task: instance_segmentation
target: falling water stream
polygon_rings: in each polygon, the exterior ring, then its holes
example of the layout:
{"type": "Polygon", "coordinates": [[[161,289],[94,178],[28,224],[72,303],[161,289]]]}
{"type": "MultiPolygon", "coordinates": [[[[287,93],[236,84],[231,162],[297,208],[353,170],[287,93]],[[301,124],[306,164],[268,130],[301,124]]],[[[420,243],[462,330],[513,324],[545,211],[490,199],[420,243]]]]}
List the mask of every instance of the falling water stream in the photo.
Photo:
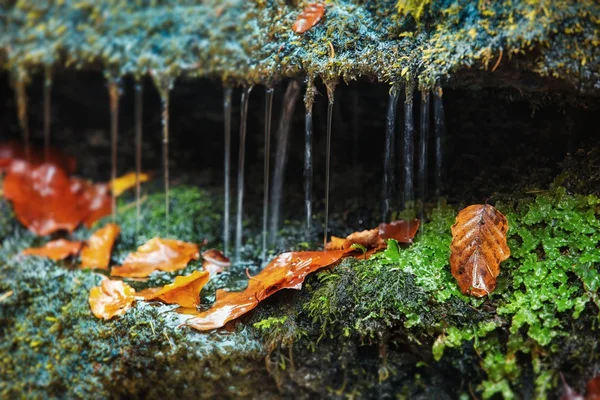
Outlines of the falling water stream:
{"type": "Polygon", "coordinates": [[[162,137],[163,153],[163,173],[165,197],[165,235],[168,236],[170,228],[170,221],[169,216],[170,212],[169,195],[170,186],[169,177],[169,120],[170,92],[173,85],[173,81],[171,78],[157,79],[157,88],[161,97],[162,111],[162,121],[163,133],[162,137]]]}
{"type": "Polygon", "coordinates": [[[249,97],[252,90],[252,85],[243,89],[241,99],[240,133],[237,186],[237,199],[236,222],[235,251],[235,259],[240,262],[243,236],[243,202],[244,198],[245,156],[246,139],[247,121],[249,97]]]}
{"type": "MultiPolygon", "coordinates": [[[[119,103],[120,90],[118,81],[112,80],[114,81],[109,82],[109,88],[111,123],[111,184],[115,183],[117,176],[117,161],[118,139],[118,125],[119,103]]],[[[113,223],[115,222],[117,213],[116,198],[115,191],[111,189],[111,206],[113,223]]]]}
{"type": "Polygon", "coordinates": [[[262,237],[262,250],[261,259],[263,263],[266,261],[267,243],[268,235],[268,223],[269,201],[269,188],[270,166],[270,151],[271,129],[271,119],[273,99],[274,89],[272,88],[267,88],[265,94],[265,110],[264,155],[264,163],[263,202],[263,214],[262,237]]]}
{"type": "Polygon", "coordinates": [[[331,149],[332,123],[335,85],[331,84],[327,85],[328,101],[327,129],[326,156],[326,170],[325,193],[325,212],[324,235],[323,247],[325,250],[328,237],[329,208],[330,171],[331,149]]]}
{"type": "Polygon", "coordinates": [[[223,248],[224,254],[228,256],[231,229],[230,224],[230,208],[231,197],[230,193],[231,159],[231,126],[232,104],[232,88],[224,88],[224,101],[223,105],[224,109],[224,180],[224,203],[223,248]]]}
{"type": "Polygon", "coordinates": [[[420,120],[419,151],[418,173],[419,203],[419,209],[418,218],[423,220],[424,214],[424,205],[427,194],[428,146],[429,137],[430,97],[428,89],[421,91],[420,120]]]}
{"type": "Polygon", "coordinates": [[[386,128],[384,154],[384,176],[383,193],[382,216],[382,221],[387,221],[389,218],[389,213],[391,206],[393,195],[394,172],[395,168],[394,163],[395,129],[395,125],[397,108],[399,89],[398,85],[394,85],[390,88],[386,122],[386,128]]]}
{"type": "Polygon", "coordinates": [[[43,131],[44,139],[44,158],[46,162],[49,160],[51,125],[51,100],[52,78],[52,72],[50,67],[46,67],[45,72],[44,88],[43,97],[43,111],[44,117],[43,121],[44,125],[43,131]]]}
{"type": "Polygon", "coordinates": [[[414,83],[410,82],[406,85],[405,91],[404,116],[403,162],[404,175],[403,202],[403,208],[410,210],[414,205],[414,129],[413,106],[414,83]]]}
{"type": "Polygon", "coordinates": [[[316,89],[312,81],[308,85],[305,96],[305,139],[304,162],[304,171],[303,175],[304,179],[305,207],[306,229],[305,235],[307,239],[309,238],[312,218],[312,197],[313,175],[312,144],[313,140],[313,118],[312,111],[316,89]]]}
{"type": "Polygon", "coordinates": [[[31,154],[30,133],[28,119],[28,102],[26,90],[26,84],[24,79],[18,79],[15,84],[16,93],[18,110],[18,118],[20,127],[22,132],[24,145],[25,149],[25,157],[27,161],[31,161],[31,154]]]}
{"type": "Polygon", "coordinates": [[[271,211],[269,225],[269,240],[272,245],[275,243],[279,226],[285,169],[289,147],[289,137],[292,117],[294,112],[301,87],[299,82],[292,80],[287,87],[283,98],[282,111],[277,133],[277,145],[273,175],[273,181],[271,189],[271,211]]]}
{"type": "Polygon", "coordinates": [[[139,232],[141,209],[140,196],[141,198],[141,190],[140,177],[142,169],[142,152],[143,130],[143,85],[140,81],[135,84],[135,153],[136,175],[136,184],[135,188],[136,198],[136,233],[139,232]]]}
{"type": "Polygon", "coordinates": [[[443,179],[442,172],[444,157],[445,125],[445,120],[442,96],[443,96],[443,92],[441,86],[437,85],[435,86],[433,100],[433,109],[435,129],[434,133],[435,137],[435,195],[437,200],[439,201],[443,188],[443,179]]]}

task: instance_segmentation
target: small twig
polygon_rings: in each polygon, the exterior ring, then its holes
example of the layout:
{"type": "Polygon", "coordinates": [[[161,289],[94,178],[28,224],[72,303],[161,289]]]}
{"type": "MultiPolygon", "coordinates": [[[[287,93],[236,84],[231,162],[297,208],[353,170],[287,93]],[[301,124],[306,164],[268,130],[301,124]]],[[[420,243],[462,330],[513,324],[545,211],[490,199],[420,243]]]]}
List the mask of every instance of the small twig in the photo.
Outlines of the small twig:
{"type": "Polygon", "coordinates": [[[2,302],[14,294],[13,290],[11,290],[1,295],[0,296],[0,302],[2,302]]]}
{"type": "Polygon", "coordinates": [[[330,58],[334,58],[335,56],[335,51],[333,46],[331,42],[328,42],[329,50],[329,54],[330,58]]]}
{"type": "MultiPolygon", "coordinates": [[[[131,209],[132,208],[136,207],[137,203],[136,201],[129,203],[119,208],[117,212],[122,213],[131,209]]],[[[144,203],[147,199],[147,197],[145,194],[144,196],[140,198],[139,202],[140,204],[144,203]]]]}
{"type": "Polygon", "coordinates": [[[498,67],[499,66],[503,56],[503,50],[501,47],[500,50],[499,56],[496,62],[491,71],[492,72],[494,72],[498,67]]]}

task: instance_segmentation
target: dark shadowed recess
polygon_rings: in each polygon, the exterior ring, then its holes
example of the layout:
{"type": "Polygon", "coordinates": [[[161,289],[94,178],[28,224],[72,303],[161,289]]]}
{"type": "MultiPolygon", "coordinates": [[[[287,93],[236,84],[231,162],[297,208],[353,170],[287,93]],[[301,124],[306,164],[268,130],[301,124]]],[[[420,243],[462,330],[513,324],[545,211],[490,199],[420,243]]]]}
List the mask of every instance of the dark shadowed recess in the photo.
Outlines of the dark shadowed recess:
{"type": "MultiPolygon", "coordinates": [[[[501,86],[501,81],[485,86],[461,86],[444,89],[443,96],[446,120],[446,138],[442,195],[453,202],[482,202],[496,192],[512,190],[517,184],[533,190],[548,184],[558,170],[558,165],[568,153],[587,146],[597,138],[600,124],[600,99],[542,90],[537,84],[535,94],[501,86]]],[[[380,204],[382,178],[385,122],[389,85],[361,81],[339,85],[335,93],[332,150],[332,203],[353,194],[372,204],[380,204]]],[[[190,182],[205,186],[221,187],[223,175],[223,95],[221,83],[213,79],[177,80],[171,98],[171,174],[173,183],[190,182]]],[[[110,177],[109,102],[106,81],[100,72],[62,71],[53,76],[52,99],[52,145],[78,158],[80,175],[104,181],[110,177]]],[[[247,161],[249,202],[260,204],[262,193],[263,134],[265,89],[259,85],[252,90],[248,125],[247,161]]],[[[294,216],[303,200],[304,104],[299,98],[292,126],[292,136],[286,173],[284,211],[287,216],[294,216]]],[[[144,169],[160,171],[161,167],[161,105],[159,95],[148,78],[144,83],[144,169]]],[[[123,79],[120,105],[119,174],[134,169],[134,81],[123,79]]],[[[325,87],[320,85],[314,108],[314,193],[318,211],[324,195],[325,143],[327,100],[325,87]]],[[[14,93],[5,72],[0,77],[0,140],[20,139],[14,93]]],[[[34,144],[42,146],[43,112],[43,77],[37,74],[28,87],[29,118],[34,144]]],[[[238,144],[240,89],[234,89],[232,131],[233,142],[232,161],[235,172],[238,144]]],[[[273,153],[276,146],[278,122],[287,81],[276,86],[273,110],[273,153]]],[[[433,201],[434,136],[431,122],[429,169],[429,201],[433,201]]],[[[398,104],[397,143],[401,143],[403,131],[403,89],[398,104]]],[[[397,147],[395,187],[401,187],[399,153],[404,149],[397,147]]],[[[419,134],[419,94],[414,101],[416,138],[419,134]]],[[[395,198],[400,199],[400,191],[396,190],[395,198]]]]}

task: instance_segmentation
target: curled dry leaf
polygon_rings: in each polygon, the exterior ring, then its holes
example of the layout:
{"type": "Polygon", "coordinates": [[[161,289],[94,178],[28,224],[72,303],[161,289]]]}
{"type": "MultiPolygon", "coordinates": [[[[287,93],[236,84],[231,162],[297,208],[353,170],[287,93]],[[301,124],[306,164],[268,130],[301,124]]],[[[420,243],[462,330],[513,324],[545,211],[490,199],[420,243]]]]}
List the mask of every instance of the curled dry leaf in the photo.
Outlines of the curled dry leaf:
{"type": "MultiPolygon", "coordinates": [[[[119,196],[126,191],[131,188],[135,187],[136,183],[136,172],[129,172],[111,182],[111,186],[110,188],[112,192],[115,196],[119,196]]],[[[140,173],[139,178],[140,183],[146,182],[150,179],[150,175],[147,173],[140,173]]]]}
{"type": "Polygon", "coordinates": [[[138,296],[148,300],[158,299],[169,304],[177,304],[182,307],[187,308],[193,308],[199,306],[199,294],[210,278],[208,271],[195,271],[187,276],[180,276],[176,277],[173,283],[157,288],[150,288],[138,292],[138,296]]]}
{"type": "Polygon", "coordinates": [[[451,245],[451,256],[450,261],[452,274],[458,282],[462,293],[478,297],[482,297],[492,292],[496,287],[496,278],[500,271],[500,263],[510,257],[510,250],[506,241],[506,235],[508,228],[507,218],[491,205],[472,205],[460,211],[452,228],[453,239],[451,245]]]}
{"type": "Polygon", "coordinates": [[[93,268],[108,269],[113,245],[120,232],[120,227],[113,223],[109,223],[104,227],[94,232],[85,245],[81,254],[81,268],[93,268]]]}
{"type": "Polygon", "coordinates": [[[399,220],[388,223],[381,223],[378,228],[356,232],[349,235],[344,239],[338,237],[332,236],[331,240],[327,245],[327,250],[349,250],[355,243],[367,249],[375,250],[384,249],[387,245],[387,239],[394,239],[400,243],[411,243],[418,230],[420,222],[417,218],[413,220],[399,220]]]}
{"type": "Polygon", "coordinates": [[[96,317],[108,320],[114,317],[124,314],[132,305],[136,299],[135,294],[135,290],[128,285],[121,281],[116,280],[104,279],[99,287],[93,287],[90,291],[89,298],[89,302],[92,312],[96,317]]]}
{"type": "Polygon", "coordinates": [[[240,292],[229,292],[221,289],[217,290],[215,303],[209,310],[197,313],[195,317],[188,320],[185,324],[202,331],[215,329],[222,327],[228,322],[239,317],[253,309],[263,300],[282,289],[301,289],[303,281],[307,275],[317,270],[332,265],[338,261],[347,252],[339,249],[338,251],[292,252],[282,254],[277,257],[258,274],[250,278],[247,288],[240,292]]]}
{"type": "Polygon", "coordinates": [[[111,272],[111,276],[132,277],[140,278],[147,277],[153,272],[157,270],[168,272],[173,272],[185,268],[191,260],[197,260],[199,257],[199,248],[196,244],[176,240],[156,238],[156,237],[139,247],[137,251],[128,255],[121,266],[113,267],[111,272]]]}
{"type": "MultiPolygon", "coordinates": [[[[31,148],[30,163],[34,166],[39,166],[44,163],[52,164],[69,173],[75,172],[76,168],[76,162],[74,158],[66,156],[56,149],[49,149],[47,158],[44,150],[42,149],[33,147],[31,148]]],[[[23,145],[14,141],[10,141],[5,143],[0,144],[0,173],[4,170],[8,170],[12,163],[12,162],[17,160],[26,161],[25,156],[25,150],[23,145]]]]}
{"type": "Polygon", "coordinates": [[[202,252],[203,264],[203,269],[208,272],[209,272],[211,276],[222,272],[231,266],[231,261],[223,253],[218,250],[214,249],[210,249],[202,252]]]}
{"type": "Polygon", "coordinates": [[[49,258],[55,260],[62,260],[72,256],[76,256],[82,248],[83,242],[79,241],[71,241],[63,239],[59,239],[48,242],[44,246],[36,248],[28,248],[22,251],[22,255],[32,255],[49,258]]]}
{"type": "Polygon", "coordinates": [[[326,9],[324,4],[320,3],[309,3],[298,16],[292,27],[293,31],[298,34],[302,34],[304,33],[316,25],[322,18],[325,14],[326,9]]]}

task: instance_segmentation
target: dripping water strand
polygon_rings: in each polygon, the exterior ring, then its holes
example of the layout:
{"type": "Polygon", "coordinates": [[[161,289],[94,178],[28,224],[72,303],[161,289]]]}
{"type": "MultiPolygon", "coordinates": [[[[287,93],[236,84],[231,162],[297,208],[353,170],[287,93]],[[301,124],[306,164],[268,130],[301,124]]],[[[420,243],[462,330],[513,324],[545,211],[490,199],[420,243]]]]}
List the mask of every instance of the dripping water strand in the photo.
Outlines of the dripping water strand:
{"type": "Polygon", "coordinates": [[[403,206],[405,210],[412,210],[414,199],[414,132],[413,109],[413,100],[414,84],[410,81],[406,86],[405,90],[404,117],[403,159],[404,182],[403,195],[403,206]]]}
{"type": "Polygon", "coordinates": [[[139,82],[135,84],[135,152],[136,174],[135,191],[136,189],[136,234],[139,232],[141,215],[141,202],[140,204],[141,190],[140,177],[142,169],[142,151],[143,129],[143,84],[139,82]]]}
{"type": "Polygon", "coordinates": [[[327,131],[326,152],[326,170],[325,193],[325,215],[324,234],[323,247],[325,250],[328,237],[329,208],[330,188],[330,171],[331,149],[332,124],[334,100],[334,88],[329,86],[327,87],[328,97],[327,131]]]}
{"type": "Polygon", "coordinates": [[[443,102],[442,98],[443,94],[442,88],[438,83],[434,91],[433,104],[433,108],[435,128],[435,187],[435,195],[437,200],[439,201],[443,188],[443,178],[442,173],[444,154],[445,119],[444,113],[443,102]]]}
{"type": "Polygon", "coordinates": [[[263,214],[262,237],[262,250],[261,259],[264,264],[266,260],[268,229],[269,196],[270,160],[271,121],[274,88],[267,88],[265,95],[265,113],[264,162],[263,202],[263,214]]]}
{"type": "Polygon", "coordinates": [[[19,123],[22,133],[24,144],[25,153],[25,157],[28,162],[31,161],[30,133],[29,129],[28,115],[28,102],[26,90],[26,84],[24,79],[18,79],[16,82],[16,91],[18,111],[18,117],[19,123]]]}
{"type": "Polygon", "coordinates": [[[230,203],[231,199],[230,192],[231,158],[231,126],[232,104],[232,88],[224,88],[224,141],[225,145],[224,150],[224,215],[223,238],[223,244],[224,254],[228,256],[231,229],[230,224],[230,203]]]}
{"type": "Polygon", "coordinates": [[[394,85],[390,88],[386,122],[386,129],[384,153],[384,182],[383,193],[382,216],[382,221],[388,221],[393,195],[394,169],[395,169],[394,162],[395,130],[395,126],[399,89],[398,85],[394,85]]]}
{"type": "MultiPolygon", "coordinates": [[[[111,118],[111,187],[117,179],[117,162],[118,140],[118,125],[119,103],[119,84],[115,81],[111,81],[109,84],[110,110],[111,118]]],[[[116,221],[117,210],[115,190],[111,190],[111,202],[112,218],[113,222],[116,221]]]]}
{"type": "Polygon", "coordinates": [[[306,236],[308,237],[310,233],[312,216],[312,196],[313,174],[312,148],[313,134],[313,128],[312,105],[306,107],[305,116],[305,130],[304,175],[305,208],[306,226],[306,236]]]}
{"type": "Polygon", "coordinates": [[[245,165],[246,132],[247,126],[248,102],[252,88],[251,86],[246,88],[242,92],[241,103],[239,155],[238,164],[237,191],[236,229],[235,246],[235,258],[239,263],[241,256],[241,251],[243,236],[243,208],[245,165]]]}
{"type": "Polygon", "coordinates": [[[419,201],[419,211],[418,218],[422,220],[424,219],[424,206],[427,194],[428,147],[429,135],[430,98],[429,91],[423,90],[421,93],[420,116],[419,154],[418,173],[419,201]]]}
{"type": "Polygon", "coordinates": [[[281,206],[283,191],[284,176],[289,148],[289,138],[292,118],[300,92],[301,86],[297,81],[292,80],[288,85],[284,94],[282,102],[282,109],[281,116],[276,135],[277,139],[277,145],[275,159],[275,164],[273,170],[273,179],[270,196],[271,200],[270,202],[271,206],[269,226],[269,238],[272,246],[277,238],[277,233],[279,229],[279,222],[281,211],[281,206]]]}
{"type": "Polygon", "coordinates": [[[47,163],[49,161],[51,120],[51,99],[52,79],[52,75],[51,68],[47,67],[45,71],[44,90],[43,97],[44,127],[43,133],[44,135],[44,158],[47,163]]]}
{"type": "Polygon", "coordinates": [[[170,226],[170,218],[169,220],[170,213],[169,192],[170,188],[169,175],[169,118],[170,88],[168,88],[162,92],[162,115],[163,135],[162,139],[163,149],[163,173],[165,197],[165,233],[168,237],[170,226]]]}

